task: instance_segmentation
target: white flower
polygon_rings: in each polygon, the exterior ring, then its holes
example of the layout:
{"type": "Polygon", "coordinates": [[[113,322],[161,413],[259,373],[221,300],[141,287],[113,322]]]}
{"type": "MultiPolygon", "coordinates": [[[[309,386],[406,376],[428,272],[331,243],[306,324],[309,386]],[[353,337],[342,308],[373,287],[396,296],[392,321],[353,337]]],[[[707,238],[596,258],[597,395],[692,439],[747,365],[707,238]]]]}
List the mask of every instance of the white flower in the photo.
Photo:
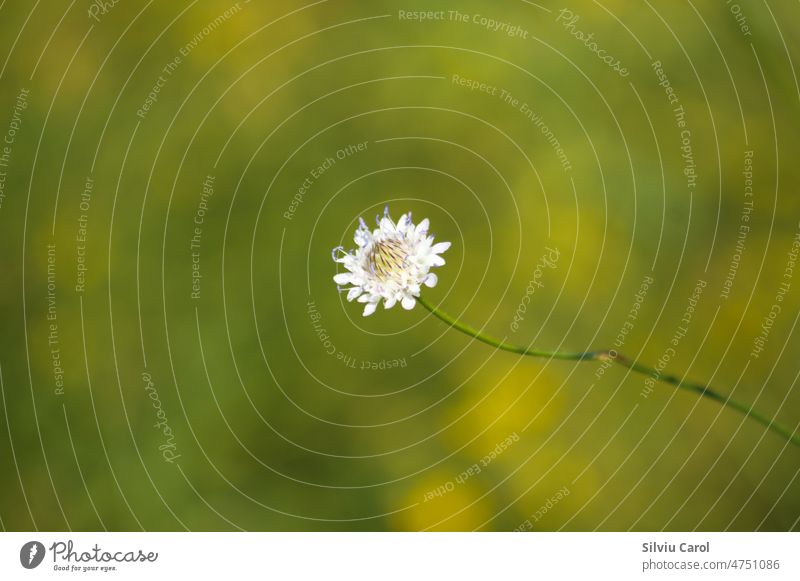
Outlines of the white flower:
{"type": "Polygon", "coordinates": [[[368,316],[374,313],[382,298],[386,309],[400,302],[404,309],[411,310],[414,306],[422,284],[434,288],[439,278],[429,269],[446,264],[440,255],[450,247],[450,242],[433,243],[434,237],[428,235],[429,222],[427,218],[415,226],[411,221],[411,213],[403,214],[396,224],[390,217],[386,206],[383,217],[376,218],[379,227],[370,232],[362,218],[354,237],[357,248],[347,253],[340,246],[333,250],[333,260],[342,264],[347,271],[334,275],[334,280],[339,286],[349,285],[347,299],[365,303],[363,315],[368,316]]]}

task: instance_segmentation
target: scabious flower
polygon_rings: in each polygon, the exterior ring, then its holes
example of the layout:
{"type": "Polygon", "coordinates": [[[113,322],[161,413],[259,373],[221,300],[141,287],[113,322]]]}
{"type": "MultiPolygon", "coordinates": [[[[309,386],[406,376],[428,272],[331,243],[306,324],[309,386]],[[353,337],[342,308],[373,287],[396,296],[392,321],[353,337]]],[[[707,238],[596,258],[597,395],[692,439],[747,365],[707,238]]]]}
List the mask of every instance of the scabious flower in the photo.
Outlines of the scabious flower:
{"type": "Polygon", "coordinates": [[[450,247],[450,242],[433,243],[434,237],[428,234],[429,222],[427,218],[415,226],[411,220],[411,212],[402,215],[396,224],[392,219],[386,206],[383,217],[375,217],[378,227],[371,232],[362,218],[353,238],[358,247],[346,253],[341,246],[333,250],[333,261],[342,264],[347,271],[334,275],[334,282],[341,287],[349,285],[347,297],[348,301],[357,300],[365,305],[363,315],[368,316],[374,312],[382,299],[387,310],[399,302],[407,310],[413,309],[422,285],[433,287],[438,283],[438,276],[429,269],[444,265],[445,261],[440,255],[450,247]]]}

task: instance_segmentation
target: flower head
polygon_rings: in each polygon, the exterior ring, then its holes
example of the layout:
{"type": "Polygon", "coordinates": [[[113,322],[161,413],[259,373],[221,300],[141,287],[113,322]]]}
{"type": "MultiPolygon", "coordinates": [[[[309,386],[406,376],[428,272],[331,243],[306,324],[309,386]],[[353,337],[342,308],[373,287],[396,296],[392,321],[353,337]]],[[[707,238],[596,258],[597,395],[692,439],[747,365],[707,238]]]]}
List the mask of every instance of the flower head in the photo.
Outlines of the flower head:
{"type": "Polygon", "coordinates": [[[403,214],[396,223],[391,219],[386,206],[383,217],[376,217],[378,227],[371,231],[362,219],[353,239],[358,247],[346,253],[341,246],[333,250],[333,260],[342,264],[347,271],[335,275],[334,280],[339,286],[349,285],[347,299],[365,303],[364,316],[373,314],[382,298],[385,309],[391,308],[399,301],[406,310],[413,309],[422,284],[433,288],[438,282],[437,275],[429,271],[433,267],[444,265],[445,261],[440,255],[450,247],[450,242],[433,243],[434,237],[428,234],[429,222],[427,218],[415,226],[411,220],[411,213],[403,214]]]}

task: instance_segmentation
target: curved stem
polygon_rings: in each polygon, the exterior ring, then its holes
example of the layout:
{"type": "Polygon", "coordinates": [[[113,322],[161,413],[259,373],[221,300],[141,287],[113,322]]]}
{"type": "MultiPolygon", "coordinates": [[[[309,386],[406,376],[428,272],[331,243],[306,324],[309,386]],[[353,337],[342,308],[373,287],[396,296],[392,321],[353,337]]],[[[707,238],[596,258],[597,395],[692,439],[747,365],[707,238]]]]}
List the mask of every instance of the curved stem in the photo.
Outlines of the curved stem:
{"type": "Polygon", "coordinates": [[[577,352],[543,351],[506,343],[463,323],[432,305],[422,298],[417,296],[417,302],[434,315],[450,326],[480,341],[499,349],[527,356],[576,361],[604,361],[618,364],[631,370],[651,377],[655,380],[670,384],[676,387],[690,391],[713,400],[754,420],[795,445],[800,446],[800,435],[775,422],[749,405],[740,402],[705,385],[684,380],[674,375],[664,374],[655,369],[642,364],[612,350],[577,352]]]}

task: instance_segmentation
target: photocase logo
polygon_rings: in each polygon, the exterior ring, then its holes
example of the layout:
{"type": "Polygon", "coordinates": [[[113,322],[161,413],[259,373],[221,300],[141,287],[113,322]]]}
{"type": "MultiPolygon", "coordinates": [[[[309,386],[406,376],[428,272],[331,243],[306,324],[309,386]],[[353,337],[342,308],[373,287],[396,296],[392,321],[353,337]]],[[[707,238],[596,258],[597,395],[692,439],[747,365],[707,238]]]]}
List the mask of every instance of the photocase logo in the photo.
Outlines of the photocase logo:
{"type": "Polygon", "coordinates": [[[20,561],[23,567],[27,569],[33,569],[40,565],[44,558],[45,554],[45,548],[43,544],[37,541],[30,541],[23,545],[20,551],[20,561]]]}

